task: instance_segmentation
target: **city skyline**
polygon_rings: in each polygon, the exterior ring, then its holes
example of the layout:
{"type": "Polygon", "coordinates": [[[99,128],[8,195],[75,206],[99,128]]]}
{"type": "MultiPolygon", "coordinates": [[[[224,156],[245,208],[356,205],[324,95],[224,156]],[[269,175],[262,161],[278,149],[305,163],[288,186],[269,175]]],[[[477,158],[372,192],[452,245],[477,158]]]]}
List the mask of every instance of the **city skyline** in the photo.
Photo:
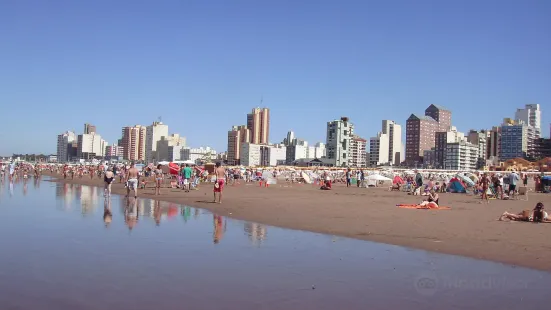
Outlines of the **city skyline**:
{"type": "Polygon", "coordinates": [[[424,0],[394,3],[355,1],[342,5],[325,1],[318,2],[315,14],[307,2],[295,3],[291,12],[287,2],[245,4],[238,1],[224,4],[224,10],[212,10],[210,3],[197,3],[184,7],[167,3],[132,3],[132,14],[124,14],[128,4],[124,1],[105,5],[94,2],[67,2],[61,9],[46,3],[11,2],[2,4],[0,24],[4,30],[2,68],[0,102],[15,117],[5,117],[1,123],[0,154],[25,153],[55,153],[50,138],[68,129],[80,130],[87,121],[101,128],[102,138],[111,142],[119,138],[120,126],[128,124],[148,124],[157,116],[191,141],[206,143],[218,149],[225,149],[227,141],[226,131],[252,106],[260,104],[270,107],[272,143],[292,128],[308,141],[324,141],[325,121],[347,114],[356,123],[358,136],[371,137],[379,131],[379,120],[391,119],[403,125],[410,114],[432,104],[444,105],[454,111],[454,125],[463,132],[499,125],[504,116],[500,111],[513,111],[527,104],[539,104],[543,107],[542,136],[549,136],[549,117],[544,113],[551,100],[549,68],[551,64],[550,19],[551,3],[547,1],[507,3],[484,1],[467,3],[424,0]],[[25,122],[19,119],[16,108],[25,105],[25,122]],[[192,116],[183,120],[181,110],[194,112],[192,116]],[[36,137],[32,144],[19,137],[36,137]],[[206,122],[210,124],[203,130],[195,130],[206,122]]]}

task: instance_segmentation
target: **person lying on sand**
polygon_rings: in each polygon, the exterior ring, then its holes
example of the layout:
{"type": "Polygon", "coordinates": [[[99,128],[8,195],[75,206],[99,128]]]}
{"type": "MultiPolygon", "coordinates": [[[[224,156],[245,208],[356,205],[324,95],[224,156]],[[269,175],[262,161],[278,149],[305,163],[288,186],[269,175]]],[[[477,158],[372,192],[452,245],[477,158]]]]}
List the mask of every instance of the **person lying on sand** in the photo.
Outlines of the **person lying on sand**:
{"type": "Polygon", "coordinates": [[[542,202],[538,202],[533,210],[524,210],[521,212],[516,214],[507,212],[507,211],[502,214],[498,220],[501,221],[507,219],[511,221],[540,222],[551,223],[551,219],[546,211],[542,211],[544,210],[544,206],[542,202]]]}

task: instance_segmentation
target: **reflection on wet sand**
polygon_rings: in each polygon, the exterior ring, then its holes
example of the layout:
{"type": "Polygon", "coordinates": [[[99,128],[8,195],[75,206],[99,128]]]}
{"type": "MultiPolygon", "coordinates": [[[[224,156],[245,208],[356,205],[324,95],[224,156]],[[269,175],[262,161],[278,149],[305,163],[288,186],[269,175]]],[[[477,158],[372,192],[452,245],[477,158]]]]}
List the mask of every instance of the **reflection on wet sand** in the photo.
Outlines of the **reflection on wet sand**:
{"type": "MultiPolygon", "coordinates": [[[[57,201],[62,203],[63,211],[70,211],[72,206],[79,205],[81,214],[84,216],[94,214],[97,207],[103,199],[103,215],[102,219],[104,227],[109,228],[113,222],[123,220],[127,229],[132,230],[139,226],[137,223],[145,218],[149,218],[153,220],[158,227],[162,222],[174,219],[181,218],[185,224],[192,220],[199,220],[202,213],[200,209],[184,205],[180,205],[143,198],[127,198],[115,196],[111,197],[104,197],[103,192],[100,188],[66,183],[55,183],[55,196],[57,201]],[[113,201],[120,206],[120,215],[113,215],[113,210],[112,205],[113,201]]],[[[252,245],[259,246],[266,238],[267,234],[267,230],[266,226],[259,224],[246,222],[244,225],[244,232],[248,237],[252,245]]],[[[214,244],[219,244],[223,239],[227,229],[227,220],[223,217],[212,213],[213,221],[213,226],[212,239],[214,244]]],[[[26,187],[27,180],[20,180],[13,182],[9,182],[10,197],[13,195],[14,185],[21,184],[25,195],[28,189],[26,187]]],[[[38,189],[42,180],[35,180],[33,188],[38,189]]],[[[4,190],[2,186],[0,190],[4,190]]]]}
{"type": "Polygon", "coordinates": [[[213,240],[214,244],[218,244],[220,242],[223,237],[226,230],[226,227],[225,222],[223,217],[215,214],[213,214],[213,223],[214,227],[213,236],[213,240]]]}
{"type": "Polygon", "coordinates": [[[112,199],[105,199],[104,204],[104,212],[103,219],[106,229],[111,224],[112,220],[111,200],[112,199]]]}
{"type": "Polygon", "coordinates": [[[249,238],[251,242],[251,244],[257,246],[261,245],[264,240],[266,239],[267,235],[267,230],[266,226],[261,224],[248,222],[244,222],[244,230],[246,234],[249,238]]]}

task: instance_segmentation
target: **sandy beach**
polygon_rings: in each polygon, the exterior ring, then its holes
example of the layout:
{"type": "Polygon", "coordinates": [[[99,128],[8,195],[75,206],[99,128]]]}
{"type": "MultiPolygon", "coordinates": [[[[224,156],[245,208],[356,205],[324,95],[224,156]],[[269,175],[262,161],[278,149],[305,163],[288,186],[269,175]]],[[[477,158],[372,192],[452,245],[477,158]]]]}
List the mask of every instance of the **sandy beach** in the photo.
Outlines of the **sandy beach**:
{"type": "MultiPolygon", "coordinates": [[[[423,197],[407,195],[401,192],[388,192],[386,188],[347,188],[342,185],[335,185],[332,191],[320,191],[317,186],[296,184],[277,184],[266,188],[254,183],[242,183],[238,186],[225,186],[222,204],[212,204],[212,186],[207,184],[200,186],[198,190],[187,193],[178,189],[162,188],[162,196],[155,196],[151,185],[139,192],[138,196],[207,209],[220,215],[279,227],[316,232],[397,245],[437,252],[488,260],[551,272],[551,224],[538,224],[518,222],[501,222],[496,220],[504,211],[515,212],[533,208],[537,201],[542,201],[549,210],[551,206],[551,195],[530,193],[529,201],[519,200],[510,201],[492,200],[490,204],[480,204],[480,199],[463,194],[441,194],[440,205],[452,207],[452,210],[411,210],[397,208],[396,204],[411,204],[420,202],[423,197]]],[[[54,174],[55,181],[87,185],[103,186],[102,179],[78,178],[65,180],[54,174]]],[[[113,194],[127,194],[123,184],[117,183],[113,185],[113,194]]]]}

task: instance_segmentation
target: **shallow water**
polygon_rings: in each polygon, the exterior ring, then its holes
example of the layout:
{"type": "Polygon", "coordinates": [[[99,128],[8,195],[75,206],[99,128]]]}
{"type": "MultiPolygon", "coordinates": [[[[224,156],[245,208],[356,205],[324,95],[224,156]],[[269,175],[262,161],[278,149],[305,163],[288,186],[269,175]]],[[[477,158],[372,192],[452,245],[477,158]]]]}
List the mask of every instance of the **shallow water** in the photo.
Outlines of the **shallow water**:
{"type": "Polygon", "coordinates": [[[105,201],[102,190],[94,187],[29,180],[15,184],[4,181],[0,187],[0,210],[3,220],[0,226],[0,309],[103,309],[418,309],[549,309],[548,301],[551,291],[551,274],[523,268],[388,245],[299,231],[288,230],[221,217],[200,209],[139,198],[135,201],[116,196],[105,201]],[[106,207],[111,211],[112,217],[104,216],[106,207]]]}

